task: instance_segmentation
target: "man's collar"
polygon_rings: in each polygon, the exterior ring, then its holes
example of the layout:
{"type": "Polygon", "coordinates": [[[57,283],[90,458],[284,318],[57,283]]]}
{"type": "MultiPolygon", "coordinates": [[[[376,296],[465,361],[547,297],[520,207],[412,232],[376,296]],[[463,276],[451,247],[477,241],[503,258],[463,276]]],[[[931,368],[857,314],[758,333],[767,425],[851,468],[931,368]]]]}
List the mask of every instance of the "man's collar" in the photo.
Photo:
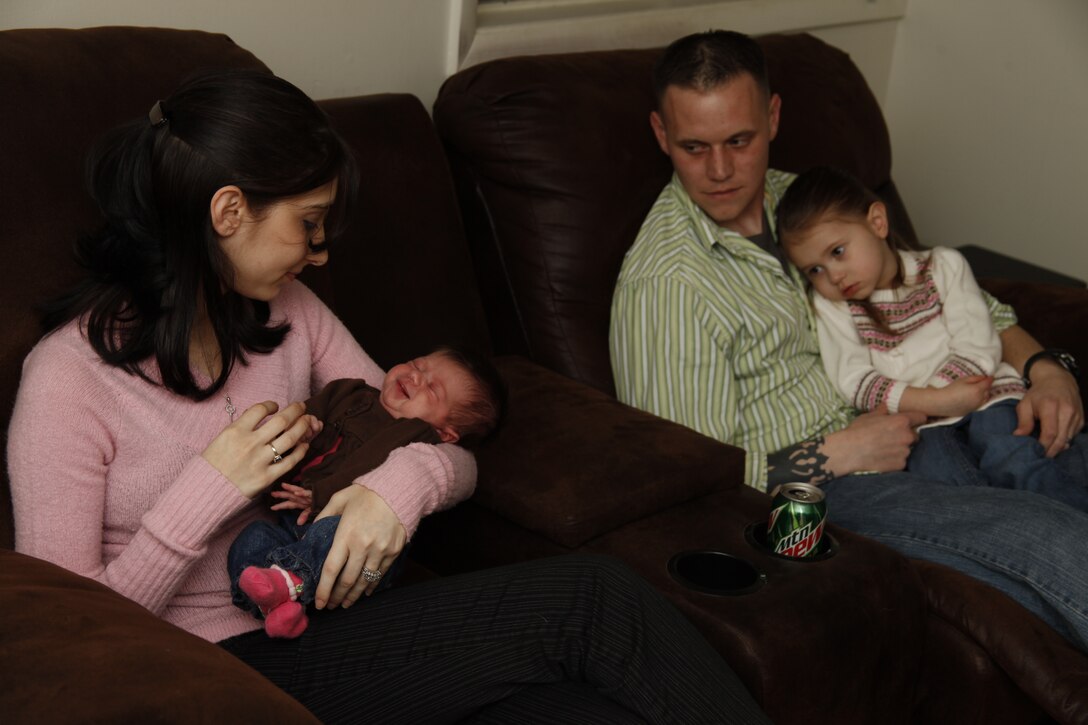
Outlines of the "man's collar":
{"type": "MultiPolygon", "coordinates": [[[[668,187],[671,194],[689,217],[695,221],[699,242],[709,250],[715,245],[720,245],[728,251],[733,252],[748,249],[759,249],[756,245],[747,238],[739,233],[719,225],[698,206],[684,188],[678,176],[674,173],[668,187]]],[[[764,220],[773,219],[775,199],[773,199],[765,181],[763,193],[764,220]]],[[[772,223],[771,233],[775,232],[772,223]]]]}

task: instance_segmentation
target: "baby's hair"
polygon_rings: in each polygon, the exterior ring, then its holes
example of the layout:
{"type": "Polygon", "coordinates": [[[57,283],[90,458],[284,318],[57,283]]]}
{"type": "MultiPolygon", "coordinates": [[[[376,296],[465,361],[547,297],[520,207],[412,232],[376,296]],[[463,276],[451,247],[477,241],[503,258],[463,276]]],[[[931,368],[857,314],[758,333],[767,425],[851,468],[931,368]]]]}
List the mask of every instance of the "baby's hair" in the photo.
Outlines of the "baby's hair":
{"type": "Polygon", "coordinates": [[[473,350],[449,345],[443,345],[434,350],[433,354],[443,356],[466,371],[473,378],[474,385],[467,398],[451,407],[448,423],[459,435],[457,443],[465,448],[472,448],[478,445],[494,432],[505,416],[508,396],[506,384],[495,366],[489,358],[473,350]]]}
{"type": "MultiPolygon", "coordinates": [[[[884,203],[880,197],[854,176],[847,172],[831,166],[816,166],[802,173],[789,185],[776,210],[776,227],[779,240],[783,245],[787,243],[790,235],[803,232],[829,217],[864,222],[873,203],[884,203]]],[[[882,314],[866,299],[858,302],[883,332],[892,333],[882,314]]],[[[893,251],[909,249],[889,226],[886,242],[893,251]]],[[[895,288],[903,284],[903,270],[900,258],[896,252],[897,271],[892,283],[895,288]]]]}

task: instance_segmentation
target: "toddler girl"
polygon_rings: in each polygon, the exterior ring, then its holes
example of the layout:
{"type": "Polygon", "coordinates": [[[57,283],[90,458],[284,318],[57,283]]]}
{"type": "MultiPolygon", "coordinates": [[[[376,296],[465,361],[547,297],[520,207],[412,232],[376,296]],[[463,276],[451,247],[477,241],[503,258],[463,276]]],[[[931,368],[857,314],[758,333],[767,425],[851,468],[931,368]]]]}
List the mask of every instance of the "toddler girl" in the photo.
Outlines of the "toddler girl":
{"type": "Polygon", "coordinates": [[[890,412],[918,410],[930,416],[908,461],[907,470],[958,485],[985,485],[1032,490],[1088,511],[1084,455],[1077,438],[1071,448],[1052,460],[1034,437],[1012,435],[1018,424],[1015,406],[1026,390],[1024,382],[1011,366],[1002,362],[1001,342],[991,323],[987,305],[963,256],[949,248],[908,251],[892,237],[886,206],[856,178],[835,169],[820,166],[799,176],[784,194],[777,211],[777,232],[787,255],[816,293],[813,298],[821,353],[827,373],[853,407],[868,411],[884,404],[890,412]]]}

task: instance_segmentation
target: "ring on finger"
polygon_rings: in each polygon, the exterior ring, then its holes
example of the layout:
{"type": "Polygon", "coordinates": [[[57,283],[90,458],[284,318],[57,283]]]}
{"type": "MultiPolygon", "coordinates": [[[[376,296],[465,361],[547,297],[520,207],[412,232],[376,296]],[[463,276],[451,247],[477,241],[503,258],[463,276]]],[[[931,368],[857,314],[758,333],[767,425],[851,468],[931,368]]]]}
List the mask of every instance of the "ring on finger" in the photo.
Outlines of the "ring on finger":
{"type": "Polygon", "coordinates": [[[379,581],[383,577],[383,573],[380,569],[374,570],[364,567],[361,576],[367,581],[372,583],[379,581]]]}
{"type": "Polygon", "coordinates": [[[271,465],[278,464],[283,460],[283,456],[282,456],[271,442],[267,444],[273,450],[274,456],[271,461],[271,465]]]}

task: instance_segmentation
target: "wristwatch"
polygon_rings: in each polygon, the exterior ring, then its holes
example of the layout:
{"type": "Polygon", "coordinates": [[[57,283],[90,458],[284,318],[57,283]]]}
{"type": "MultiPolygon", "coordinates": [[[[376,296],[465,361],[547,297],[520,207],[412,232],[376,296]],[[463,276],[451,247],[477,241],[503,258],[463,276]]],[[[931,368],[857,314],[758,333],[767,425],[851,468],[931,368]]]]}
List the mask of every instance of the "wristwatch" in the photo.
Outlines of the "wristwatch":
{"type": "Polygon", "coordinates": [[[1050,348],[1038,352],[1030,356],[1024,365],[1022,381],[1026,389],[1031,387],[1030,372],[1032,367],[1036,361],[1046,356],[1056,362],[1068,371],[1074,378],[1079,380],[1079,368],[1073,355],[1065,350],[1050,348]]]}

